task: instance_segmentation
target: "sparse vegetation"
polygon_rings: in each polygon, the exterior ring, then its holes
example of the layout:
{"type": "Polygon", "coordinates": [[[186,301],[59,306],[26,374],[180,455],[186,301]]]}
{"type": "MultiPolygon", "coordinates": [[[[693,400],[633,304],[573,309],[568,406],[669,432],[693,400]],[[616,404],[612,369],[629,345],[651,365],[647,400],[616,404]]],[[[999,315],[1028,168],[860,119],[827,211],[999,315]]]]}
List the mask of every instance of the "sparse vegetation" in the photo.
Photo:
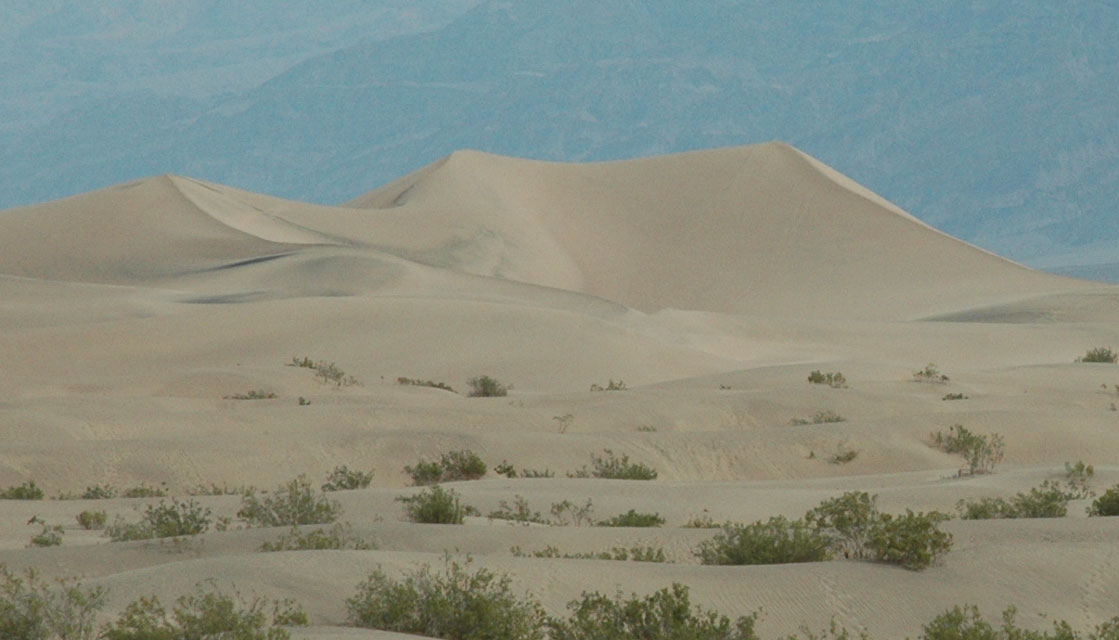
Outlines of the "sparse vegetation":
{"type": "Polygon", "coordinates": [[[829,458],[829,462],[833,464],[845,464],[854,460],[858,455],[859,451],[848,446],[846,441],[838,443],[835,453],[829,458]]]}
{"type": "Polygon", "coordinates": [[[51,585],[42,580],[34,570],[28,570],[21,576],[11,572],[5,565],[0,564],[0,638],[15,640],[96,640],[98,636],[96,624],[98,613],[105,603],[105,590],[101,588],[86,588],[71,580],[64,580],[55,585],[51,585]]]}
{"type": "Polygon", "coordinates": [[[593,382],[590,386],[590,392],[615,391],[624,391],[629,389],[622,380],[615,381],[610,379],[605,387],[593,382]]]}
{"type": "Polygon", "coordinates": [[[195,594],[180,597],[169,613],[156,597],[142,598],[129,604],[117,620],[104,628],[100,640],[201,640],[205,639],[240,640],[288,640],[291,634],[281,626],[307,625],[307,616],[289,600],[271,602],[272,616],[267,615],[268,602],[260,598],[247,602],[238,597],[229,596],[217,591],[207,592],[198,589],[195,594]]]}
{"type": "Polygon", "coordinates": [[[646,640],[758,640],[754,630],[756,615],[744,616],[733,622],[723,615],[691,605],[688,587],[674,582],[671,589],[662,589],[644,597],[634,594],[626,600],[620,594],[610,598],[599,593],[583,593],[581,598],[568,603],[570,615],[567,619],[549,618],[547,623],[551,640],[630,640],[636,638],[646,640]]]}
{"type": "Polygon", "coordinates": [[[172,498],[170,504],[163,500],[157,505],[147,505],[140,522],[129,523],[118,517],[112,524],[105,528],[105,533],[113,542],[196,535],[206,532],[212,523],[210,509],[203,507],[193,500],[182,501],[172,498]]]}
{"type": "Polygon", "coordinates": [[[455,640],[544,640],[545,615],[541,605],[529,596],[520,597],[512,591],[510,578],[482,568],[472,572],[469,557],[464,564],[446,557],[442,571],[434,571],[427,565],[405,575],[401,581],[392,579],[379,569],[370,574],[358,587],[357,593],[346,601],[348,622],[356,626],[455,640]]]}
{"type": "Polygon", "coordinates": [[[414,466],[405,466],[404,471],[412,478],[414,486],[424,486],[444,482],[479,479],[485,475],[487,469],[485,464],[477,454],[469,450],[459,450],[441,454],[439,462],[421,460],[414,466]]]}
{"type": "Polygon", "coordinates": [[[516,557],[555,558],[564,559],[584,559],[662,563],[667,563],[667,556],[662,548],[649,546],[636,546],[628,548],[620,547],[613,547],[610,551],[594,552],[582,552],[568,553],[562,552],[556,547],[550,545],[541,550],[526,552],[515,546],[511,548],[511,553],[516,557]]]}
{"type": "Polygon", "coordinates": [[[568,413],[561,416],[553,416],[553,418],[558,424],[558,433],[563,434],[566,432],[573,423],[574,417],[572,414],[568,413]]]}
{"type": "Polygon", "coordinates": [[[294,527],[287,533],[274,542],[265,542],[261,545],[260,550],[266,552],[301,550],[371,550],[377,548],[374,543],[354,535],[350,524],[336,523],[329,529],[317,528],[304,531],[294,527]]]}
{"type": "Polygon", "coordinates": [[[591,498],[587,498],[584,504],[577,505],[569,500],[565,500],[552,504],[550,511],[552,517],[551,524],[562,526],[572,525],[577,526],[588,525],[592,523],[593,504],[591,498]]]}
{"type": "Polygon", "coordinates": [[[683,528],[712,529],[722,526],[714,522],[707,509],[704,509],[702,514],[694,516],[682,525],[683,528]]]}
{"type": "Polygon", "coordinates": [[[403,377],[398,377],[397,380],[398,384],[405,385],[427,387],[448,391],[452,393],[457,393],[452,387],[442,382],[435,382],[431,380],[425,380],[403,377]]]}
{"type": "Polygon", "coordinates": [[[290,526],[309,524],[324,524],[333,522],[341,516],[342,509],[340,504],[320,493],[315,492],[305,475],[301,475],[260,499],[253,490],[243,496],[241,506],[236,515],[252,527],[267,527],[290,526]]]}
{"type": "Polygon", "coordinates": [[[568,475],[569,477],[584,478],[590,477],[608,479],[635,480],[655,480],[658,472],[643,463],[630,463],[628,455],[624,455],[619,458],[609,449],[604,449],[604,456],[590,455],[593,469],[589,470],[585,466],[580,470],[568,475]]]}
{"type": "Polygon", "coordinates": [[[405,514],[409,520],[419,523],[438,524],[463,524],[465,516],[479,514],[476,508],[461,503],[459,494],[452,489],[444,489],[437,485],[411,496],[398,496],[395,501],[403,503],[405,514]]]}
{"type": "Polygon", "coordinates": [[[1088,516],[1119,516],[1119,483],[1106,491],[1089,505],[1088,512],[1088,516]]]}
{"type": "Polygon", "coordinates": [[[96,485],[88,487],[85,490],[81,495],[81,499],[111,499],[116,497],[117,493],[116,489],[110,485],[106,484],[104,485],[96,485]]]}
{"type": "Polygon", "coordinates": [[[188,495],[193,496],[215,496],[238,495],[244,495],[253,491],[253,487],[239,486],[231,487],[225,484],[219,485],[214,482],[209,484],[200,484],[188,490],[188,495]]]}
{"type": "Polygon", "coordinates": [[[58,546],[62,544],[63,528],[61,525],[49,525],[43,522],[41,531],[37,534],[31,537],[29,546],[40,547],[58,546]]]}
{"type": "Polygon", "coordinates": [[[469,379],[467,384],[470,388],[469,397],[503,397],[508,395],[508,387],[497,380],[489,376],[482,376],[469,379]]]}
{"type": "Polygon", "coordinates": [[[548,469],[540,470],[522,469],[519,473],[514,466],[503,460],[501,464],[495,466],[494,470],[497,474],[502,475],[508,478],[549,478],[554,477],[554,472],[548,469]]]}
{"type": "Polygon", "coordinates": [[[1027,493],[1019,493],[1008,500],[1000,497],[975,500],[960,500],[956,505],[962,519],[1046,518],[1057,518],[1067,516],[1067,505],[1073,494],[1061,489],[1058,484],[1047,480],[1038,487],[1034,487],[1027,493]]]}
{"type": "Polygon", "coordinates": [[[920,382],[942,384],[946,384],[949,380],[948,376],[942,374],[934,363],[928,363],[924,369],[913,373],[913,377],[914,381],[920,382]]]}
{"type": "Polygon", "coordinates": [[[160,487],[155,487],[142,483],[141,485],[125,489],[120,495],[125,498],[138,498],[167,497],[167,490],[164,482],[160,487]]]}
{"type": "Polygon", "coordinates": [[[1082,363],[1109,363],[1114,364],[1119,362],[1119,355],[1110,348],[1098,347],[1087,350],[1085,355],[1077,358],[1075,362],[1082,363]]]}
{"type": "Polygon", "coordinates": [[[764,522],[760,521],[748,525],[732,523],[723,524],[722,531],[712,539],[701,543],[695,553],[703,565],[741,565],[776,564],[823,561],[829,559],[827,540],[802,521],[788,519],[782,516],[775,516],[764,522]]]}
{"type": "Polygon", "coordinates": [[[941,398],[944,401],[965,400],[969,397],[962,393],[948,393],[941,398]]]}
{"type": "Polygon", "coordinates": [[[841,372],[832,372],[824,373],[818,370],[811,372],[808,377],[808,381],[813,384],[825,384],[832,388],[848,388],[847,380],[841,372]]]}
{"type": "Polygon", "coordinates": [[[1002,627],[996,628],[982,619],[978,608],[974,605],[956,606],[940,614],[923,626],[923,633],[918,640],[1119,640],[1119,616],[1096,627],[1094,631],[1085,636],[1077,632],[1064,620],[1054,622],[1052,634],[1038,631],[1031,631],[1020,628],[1016,622],[1017,610],[1011,606],[1002,613],[1002,627]]]}
{"type": "Polygon", "coordinates": [[[806,419],[802,418],[795,418],[790,421],[790,424],[797,426],[813,424],[825,424],[845,422],[846,418],[836,412],[829,410],[822,410],[817,412],[811,417],[806,419]]]}
{"type": "Polygon", "coordinates": [[[316,377],[321,379],[323,383],[328,383],[333,384],[338,387],[349,386],[356,386],[360,384],[358,380],[353,376],[348,374],[337,366],[334,362],[327,362],[324,360],[315,361],[308,357],[293,357],[288,366],[312,369],[316,377]]]}
{"type": "Polygon", "coordinates": [[[274,399],[278,396],[272,392],[267,392],[260,390],[251,390],[244,394],[237,394],[228,396],[224,396],[224,399],[243,400],[253,400],[274,399]]]}
{"type": "Polygon", "coordinates": [[[374,475],[372,471],[366,472],[355,470],[351,470],[345,465],[341,465],[336,467],[328,474],[326,482],[321,487],[322,491],[326,492],[361,489],[368,487],[371,483],[374,475]]]}
{"type": "Polygon", "coordinates": [[[528,505],[527,499],[520,495],[514,495],[513,506],[504,500],[500,501],[499,508],[488,515],[488,518],[493,519],[507,520],[513,523],[518,523],[525,524],[534,523],[547,524],[548,521],[537,511],[532,511],[528,505]]]}
{"type": "Polygon", "coordinates": [[[932,445],[948,453],[960,453],[964,458],[967,465],[967,473],[971,475],[980,473],[984,474],[992,472],[997,463],[1001,462],[1004,454],[1004,438],[998,434],[983,435],[972,433],[960,424],[953,424],[947,433],[940,431],[931,434],[932,445]]]}
{"type": "Polygon", "coordinates": [[[23,484],[10,486],[0,491],[0,499],[9,500],[41,500],[44,496],[44,492],[40,489],[33,480],[24,482],[23,484]]]}
{"type": "Polygon", "coordinates": [[[96,530],[103,529],[107,520],[107,514],[104,510],[98,511],[84,510],[76,516],[76,520],[81,527],[86,530],[96,530]]]}
{"type": "Polygon", "coordinates": [[[606,527],[660,527],[665,523],[665,519],[657,513],[644,513],[636,512],[633,508],[627,512],[598,522],[595,526],[606,527]]]}

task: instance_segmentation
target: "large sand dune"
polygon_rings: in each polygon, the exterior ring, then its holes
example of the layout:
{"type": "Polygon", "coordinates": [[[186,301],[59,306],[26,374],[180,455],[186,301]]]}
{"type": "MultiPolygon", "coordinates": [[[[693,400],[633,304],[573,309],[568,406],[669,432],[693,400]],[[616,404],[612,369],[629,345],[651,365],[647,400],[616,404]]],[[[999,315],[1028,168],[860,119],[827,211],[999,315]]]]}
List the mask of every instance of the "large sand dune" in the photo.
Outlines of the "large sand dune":
{"type": "MultiPolygon", "coordinates": [[[[941,233],[793,148],[776,143],[606,164],[561,165],[461,151],[338,208],[308,205],[178,176],[162,176],[0,214],[0,486],[34,480],[52,496],[107,482],[118,487],[165,483],[176,496],[202,484],[272,487],[304,472],[317,481],[338,464],[377,471],[372,488],[336,494],[354,531],[377,540],[376,551],[256,552],[283,531],[247,529],[208,533],[185,548],[156,543],[115,543],[76,526],[75,514],[94,507],[132,520],[150,499],[0,501],[0,563],[108,586],[111,614],[139,595],[176,596],[207,577],[266,597],[293,597],[306,607],[314,625],[295,636],[320,639],[401,637],[344,627],[344,600],[375,565],[393,573],[440,560],[444,551],[472,553],[477,564],[507,572],[555,614],[585,589],[647,593],[676,581],[689,585],[697,602],[735,616],[763,609],[759,627],[766,637],[836,621],[879,638],[903,637],[953,603],[975,602],[991,615],[1014,603],[1027,626],[1046,626],[1044,614],[1086,628],[1119,613],[1119,523],[1084,516],[1086,501],[1073,501],[1066,519],[947,522],[957,542],[943,563],[919,573],[858,561],[751,567],[701,567],[691,551],[714,532],[681,527],[695,516],[746,522],[778,515],[794,516],[847,489],[876,492],[885,511],[954,509],[957,499],[1009,495],[1060,476],[1065,460],[1094,463],[1098,491],[1119,482],[1119,366],[1072,362],[1092,346],[1119,346],[1119,291],[1031,271],[941,233]],[[492,467],[486,479],[453,486],[485,514],[519,494],[542,513],[559,500],[592,500],[599,518],[635,509],[665,516],[663,528],[515,527],[477,517],[458,527],[406,523],[394,498],[412,491],[403,466],[463,447],[477,451],[492,467]],[[1006,456],[993,475],[957,478],[960,458],[929,447],[929,432],[956,424],[1006,437],[1006,456]],[[510,547],[585,552],[635,544],[662,546],[674,564],[513,557],[510,547]],[[653,483],[564,478],[605,448],[657,468],[653,483]],[[336,387],[289,363],[294,356],[335,362],[361,384],[336,387]],[[32,515],[66,528],[61,547],[27,549],[32,515]],[[515,386],[506,398],[466,398],[466,379],[486,373],[515,386]],[[506,479],[491,470],[504,459],[521,468],[552,469],[555,478],[506,479]],[[811,370],[843,371],[851,388],[833,389],[805,381],[811,370]],[[912,373],[931,361],[952,378],[946,385],[913,382],[912,373]],[[396,384],[399,376],[450,383],[460,393],[396,384]],[[848,418],[836,424],[789,424],[826,409],[848,418]],[[628,391],[592,393],[589,386],[622,379],[628,391]],[[827,461],[840,448],[859,452],[845,465],[827,461]],[[253,390],[277,395],[264,401],[230,399],[253,390]]],[[[234,516],[239,496],[199,497],[219,515],[234,516]]]]}

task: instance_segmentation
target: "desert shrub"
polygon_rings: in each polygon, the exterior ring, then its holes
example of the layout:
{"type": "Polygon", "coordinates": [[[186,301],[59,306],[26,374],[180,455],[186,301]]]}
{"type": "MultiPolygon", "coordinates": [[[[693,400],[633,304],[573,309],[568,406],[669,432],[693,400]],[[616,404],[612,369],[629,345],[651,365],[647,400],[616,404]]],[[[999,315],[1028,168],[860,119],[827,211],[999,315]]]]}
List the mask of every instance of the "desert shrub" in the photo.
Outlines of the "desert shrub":
{"type": "Polygon", "coordinates": [[[943,384],[949,381],[948,376],[942,374],[933,363],[929,363],[924,369],[913,373],[913,379],[918,382],[923,382],[943,384]]]}
{"type": "Polygon", "coordinates": [[[95,530],[104,528],[107,519],[107,514],[104,510],[98,511],[84,510],[76,516],[76,520],[81,527],[86,530],[95,530]]]}
{"type": "Polygon", "coordinates": [[[226,484],[219,485],[212,482],[208,484],[200,484],[188,490],[188,495],[193,496],[214,496],[243,495],[250,493],[255,489],[243,485],[241,486],[230,486],[226,484]]]}
{"type": "Polygon", "coordinates": [[[529,552],[525,552],[519,547],[515,546],[511,548],[511,553],[516,557],[552,558],[567,559],[585,559],[663,563],[667,563],[667,556],[662,548],[649,546],[635,546],[630,548],[614,547],[609,551],[595,552],[580,552],[568,553],[562,552],[556,547],[550,545],[541,550],[529,552]]]}
{"type": "Polygon", "coordinates": [[[468,385],[470,388],[469,397],[503,397],[508,395],[508,387],[490,376],[481,376],[468,379],[468,385]]]}
{"type": "Polygon", "coordinates": [[[34,481],[27,481],[20,485],[16,485],[10,486],[0,491],[0,499],[13,500],[41,500],[44,496],[42,489],[38,487],[34,481]]]}
{"type": "Polygon", "coordinates": [[[525,478],[550,478],[554,477],[554,472],[546,468],[542,470],[524,469],[520,470],[520,477],[525,478]]]}
{"type": "Polygon", "coordinates": [[[103,485],[96,485],[87,487],[81,495],[81,499],[111,499],[116,497],[117,493],[116,489],[110,485],[107,484],[103,485]]]}
{"type": "Polygon", "coordinates": [[[570,413],[566,413],[568,414],[553,416],[553,420],[555,420],[558,425],[557,429],[558,433],[563,434],[568,430],[573,423],[575,417],[570,413]]]}
{"type": "Polygon", "coordinates": [[[605,527],[660,527],[665,523],[665,519],[657,513],[640,513],[631,508],[628,512],[598,522],[596,526],[605,527]]]}
{"type": "Polygon", "coordinates": [[[832,372],[824,373],[818,370],[814,370],[808,377],[808,381],[813,384],[826,384],[832,388],[847,388],[847,383],[846,379],[841,372],[832,372]]]}
{"type": "Polygon", "coordinates": [[[129,604],[115,622],[106,626],[102,633],[101,640],[198,640],[211,639],[232,640],[288,640],[291,634],[279,625],[307,624],[307,616],[289,601],[273,601],[271,617],[266,613],[269,603],[261,598],[247,602],[242,599],[217,592],[204,592],[199,589],[195,594],[179,597],[169,613],[156,598],[141,598],[129,604]]]}
{"type": "Polygon", "coordinates": [[[829,458],[829,462],[833,464],[845,464],[854,460],[858,455],[859,451],[848,446],[846,441],[839,443],[834,454],[829,458]]]}
{"type": "Polygon", "coordinates": [[[243,400],[251,400],[274,399],[278,396],[272,392],[267,392],[260,390],[251,390],[244,394],[236,394],[224,397],[224,399],[243,400]]]}
{"type": "Polygon", "coordinates": [[[621,391],[628,390],[628,388],[622,380],[615,381],[610,379],[605,387],[593,382],[590,386],[590,392],[615,391],[621,391]]]}
{"type": "Polygon", "coordinates": [[[572,525],[575,526],[581,526],[592,523],[593,504],[591,498],[587,498],[583,505],[577,505],[566,499],[560,502],[554,503],[551,506],[550,512],[552,516],[551,524],[562,526],[572,525]]]}
{"type": "Polygon", "coordinates": [[[691,605],[688,587],[674,582],[671,589],[662,589],[642,598],[635,594],[626,600],[619,594],[611,598],[598,593],[583,593],[580,599],[568,603],[569,616],[565,619],[549,618],[547,622],[551,640],[629,640],[635,638],[647,640],[757,640],[754,630],[756,615],[741,617],[734,622],[725,616],[691,605]]]}
{"type": "Polygon", "coordinates": [[[1088,513],[1091,516],[1119,516],[1119,483],[1113,487],[1109,489],[1100,496],[1089,506],[1088,513]]]}
{"type": "Polygon", "coordinates": [[[478,479],[484,476],[487,469],[485,463],[475,452],[468,450],[458,450],[442,454],[438,462],[421,460],[414,466],[405,466],[404,470],[412,479],[415,486],[423,486],[443,482],[478,479]]]}
{"type": "Polygon", "coordinates": [[[978,608],[974,605],[958,605],[938,615],[923,627],[923,633],[918,640],[1119,640],[1119,617],[1112,618],[1084,636],[1075,630],[1064,620],[1054,622],[1052,633],[1041,631],[1031,631],[1020,628],[1016,622],[1016,608],[1010,607],[1003,612],[1001,626],[997,628],[983,620],[978,608]]]}
{"type": "Polygon", "coordinates": [[[683,528],[712,529],[722,526],[714,522],[706,508],[701,515],[694,516],[682,525],[683,528]]]}
{"type": "Polygon", "coordinates": [[[21,576],[10,572],[5,565],[0,564],[0,638],[15,640],[95,640],[98,636],[96,624],[98,612],[105,605],[105,590],[101,588],[85,588],[76,582],[64,580],[53,586],[44,582],[34,570],[28,570],[21,576]]]}
{"type": "Polygon", "coordinates": [[[1028,493],[1019,493],[1009,500],[1001,498],[984,498],[977,501],[959,501],[956,505],[962,519],[1038,518],[1054,518],[1067,516],[1067,504],[1075,496],[1063,489],[1055,482],[1045,481],[1040,486],[1032,488],[1028,493]]]}
{"type": "Polygon", "coordinates": [[[141,485],[129,488],[121,492],[121,497],[128,498],[166,497],[167,491],[164,483],[159,487],[155,487],[142,483],[141,485]]]}
{"type": "Polygon", "coordinates": [[[1064,462],[1065,474],[1065,479],[1071,493],[1071,499],[1080,499],[1089,497],[1094,494],[1089,490],[1089,484],[1094,476],[1094,466],[1090,464],[1085,464],[1082,460],[1078,460],[1076,464],[1072,464],[1068,462],[1064,462]]]}
{"type": "Polygon", "coordinates": [[[643,463],[630,463],[628,455],[624,455],[619,458],[609,449],[604,449],[604,456],[599,456],[591,453],[592,470],[588,470],[585,466],[580,470],[568,476],[582,478],[593,477],[607,479],[638,480],[654,480],[658,475],[656,471],[643,463]]]}
{"type": "Polygon", "coordinates": [[[29,546],[40,547],[58,546],[62,544],[63,528],[61,525],[49,525],[43,522],[41,532],[31,537],[29,546]]]}
{"type": "Polygon", "coordinates": [[[876,503],[877,496],[872,496],[865,492],[847,492],[838,497],[826,500],[805,514],[804,520],[824,539],[831,550],[837,553],[843,553],[845,557],[864,558],[869,557],[868,542],[875,528],[879,524],[880,518],[876,503]]]}
{"type": "Polygon", "coordinates": [[[403,385],[427,387],[448,391],[454,393],[456,393],[452,387],[442,382],[435,382],[431,380],[425,380],[403,377],[398,377],[397,380],[398,384],[403,385]]]}
{"type": "Polygon", "coordinates": [[[815,413],[811,418],[795,418],[790,421],[790,424],[798,426],[802,425],[817,424],[825,424],[845,422],[846,418],[836,412],[829,410],[822,410],[815,413]]]}
{"type": "Polygon", "coordinates": [[[996,464],[1002,460],[1004,453],[1004,438],[998,434],[982,435],[971,432],[960,424],[954,424],[949,429],[948,434],[941,431],[934,432],[931,437],[934,446],[948,453],[958,453],[964,457],[969,474],[992,472],[996,464]]]}
{"type": "Polygon", "coordinates": [[[358,585],[357,593],[346,601],[348,622],[354,626],[459,640],[544,640],[545,615],[540,604],[526,594],[523,598],[512,591],[510,578],[481,568],[475,571],[470,570],[470,557],[462,564],[447,557],[442,571],[434,571],[427,565],[405,575],[402,580],[391,579],[379,568],[358,585]]]}
{"type": "Polygon", "coordinates": [[[536,523],[547,524],[547,520],[542,517],[540,512],[531,510],[528,505],[527,499],[520,495],[515,495],[512,507],[506,500],[501,500],[499,504],[499,509],[491,512],[488,516],[491,519],[499,519],[517,523],[536,523]]]}
{"type": "Polygon", "coordinates": [[[326,483],[321,486],[322,491],[326,492],[359,489],[368,487],[371,483],[374,475],[372,471],[366,472],[355,470],[350,470],[346,465],[337,466],[328,474],[326,483]]]}
{"type": "Polygon", "coordinates": [[[968,396],[962,393],[949,393],[942,397],[943,401],[963,400],[968,399],[968,396]]]}
{"type": "Polygon", "coordinates": [[[242,504],[236,515],[250,526],[266,527],[291,526],[309,524],[322,524],[334,522],[341,516],[342,510],[340,504],[313,490],[306,476],[301,475],[278,488],[270,495],[259,498],[253,490],[242,497],[242,504]]]}
{"type": "Polygon", "coordinates": [[[211,510],[203,507],[193,500],[182,501],[172,498],[170,504],[163,500],[157,505],[148,505],[140,521],[136,523],[128,523],[118,517],[114,523],[105,528],[105,533],[114,541],[142,540],[202,534],[211,526],[211,510]]]}
{"type": "Polygon", "coordinates": [[[495,466],[494,470],[497,474],[502,475],[508,478],[553,478],[555,473],[548,469],[539,470],[529,469],[522,469],[519,473],[514,466],[503,460],[501,464],[495,466]]]}
{"type": "Polygon", "coordinates": [[[411,521],[419,523],[440,524],[463,524],[465,515],[478,515],[477,509],[461,503],[459,494],[452,489],[446,490],[437,485],[411,496],[398,496],[395,501],[403,503],[405,514],[411,521]]]}
{"type": "Polygon", "coordinates": [[[873,529],[866,545],[876,560],[901,566],[913,570],[920,570],[928,567],[951,548],[952,540],[951,534],[940,531],[939,526],[948,517],[937,512],[915,513],[907,509],[906,514],[897,516],[882,513],[877,524],[873,529]]]}
{"type": "Polygon", "coordinates": [[[1119,362],[1119,355],[1110,348],[1097,347],[1088,350],[1085,355],[1076,359],[1076,362],[1091,363],[1114,363],[1119,362]]]}
{"type": "Polygon", "coordinates": [[[354,535],[349,524],[337,523],[329,529],[317,528],[306,531],[302,531],[295,527],[274,542],[265,542],[261,545],[260,550],[266,552],[301,550],[371,550],[376,548],[374,543],[354,535]]]}
{"type": "Polygon", "coordinates": [[[703,565],[741,565],[774,564],[821,561],[829,558],[827,540],[801,520],[789,520],[781,515],[764,522],[760,521],[748,525],[732,523],[724,524],[721,532],[711,540],[702,542],[695,553],[703,565]]]}

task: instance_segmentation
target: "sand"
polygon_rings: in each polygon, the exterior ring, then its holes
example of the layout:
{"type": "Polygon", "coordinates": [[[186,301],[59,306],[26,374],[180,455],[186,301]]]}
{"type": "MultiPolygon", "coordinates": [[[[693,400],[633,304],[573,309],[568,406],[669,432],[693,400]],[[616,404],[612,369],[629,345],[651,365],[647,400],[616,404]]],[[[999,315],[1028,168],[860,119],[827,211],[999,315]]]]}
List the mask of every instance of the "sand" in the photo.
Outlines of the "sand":
{"type": "MultiPolygon", "coordinates": [[[[795,516],[848,489],[875,492],[884,511],[953,510],[959,499],[1013,494],[1062,475],[1065,461],[1093,463],[1097,492],[1119,483],[1119,366],[1073,362],[1092,346],[1119,346],[1119,288],[1034,272],[935,230],[787,144],[774,143],[612,163],[565,165],[461,151],[337,208],[292,202],[180,176],[158,176],[0,215],[0,487],[34,481],[52,497],[98,484],[159,486],[180,497],[202,484],[269,489],[302,473],[317,483],[336,465],[375,470],[370,488],[335,493],[354,532],[377,541],[377,550],[260,553],[282,530],[237,528],[204,534],[189,544],[114,543],[74,521],[87,508],[132,520],[151,499],[0,501],[0,563],[110,588],[106,619],[142,594],[172,599],[208,579],[253,595],[294,598],[313,622],[293,637],[323,639],[403,637],[345,627],[345,600],[373,568],[395,573],[442,561],[444,552],[472,554],[475,564],[505,573],[557,615],[584,590],[643,594],[681,581],[698,603],[736,617],[758,611],[763,638],[836,622],[882,639],[917,635],[922,624],[953,604],[976,603],[991,617],[1016,604],[1022,624],[1040,629],[1057,617],[1086,629],[1119,613],[1119,520],[1085,517],[1086,500],[1071,502],[1068,518],[947,522],[956,544],[942,562],[922,572],[856,560],[753,567],[701,567],[692,551],[715,531],[682,527],[695,517],[748,522],[776,515],[795,516]],[[461,527],[407,523],[395,497],[414,493],[403,467],[454,449],[476,450],[491,467],[484,480],[449,484],[484,514],[519,495],[546,515],[553,502],[591,500],[600,519],[633,509],[661,513],[667,525],[655,529],[519,526],[474,517],[461,527]],[[929,433],[957,423],[1006,438],[1006,457],[989,476],[957,477],[961,459],[928,446],[929,433]],[[641,544],[663,547],[672,564],[513,557],[512,547],[588,552],[641,544]],[[651,482],[567,478],[605,448],[649,465],[660,474],[651,482]],[[360,384],[333,386],[290,364],[294,356],[334,362],[360,384]],[[32,515],[65,528],[62,546],[28,549],[32,515]],[[466,398],[467,379],[487,374],[514,386],[505,398],[466,398]],[[554,478],[508,479],[492,471],[499,462],[556,472],[554,478]],[[834,389],[805,380],[813,369],[843,372],[850,388],[834,389]],[[945,385],[914,382],[911,374],[931,362],[951,378],[945,385]],[[848,418],[837,424],[791,425],[824,409],[848,418]],[[400,376],[448,383],[460,393],[396,384],[400,376]],[[827,461],[840,448],[859,452],[845,465],[827,461]],[[591,392],[611,380],[625,380],[626,391],[591,392]],[[250,391],[275,393],[273,400],[232,400],[250,391]]],[[[234,517],[242,499],[229,495],[196,497],[217,515],[234,517]]]]}

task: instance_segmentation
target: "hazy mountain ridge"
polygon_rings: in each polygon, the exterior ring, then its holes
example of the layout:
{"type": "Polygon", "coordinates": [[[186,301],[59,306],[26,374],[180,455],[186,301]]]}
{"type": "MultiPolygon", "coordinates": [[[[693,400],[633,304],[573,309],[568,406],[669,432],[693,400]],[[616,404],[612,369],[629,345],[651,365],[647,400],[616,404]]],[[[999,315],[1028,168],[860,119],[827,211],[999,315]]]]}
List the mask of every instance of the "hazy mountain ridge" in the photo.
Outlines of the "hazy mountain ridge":
{"type": "Polygon", "coordinates": [[[787,140],[945,231],[1018,260],[1047,265],[1113,261],[1119,253],[1119,225],[1112,204],[1119,181],[1119,52],[1110,35],[1119,30],[1119,11],[1101,2],[1070,5],[945,2],[881,6],[863,2],[821,7],[721,0],[688,7],[664,0],[641,3],[486,2],[436,32],[376,40],[305,60],[254,89],[163,112],[124,118],[134,130],[121,145],[110,144],[126,125],[103,127],[101,110],[77,111],[7,145],[15,151],[36,144],[43,154],[30,163],[5,153],[0,203],[30,202],[166,170],[284,196],[320,202],[341,202],[461,147],[543,159],[578,161],[623,158],[776,139],[787,140]],[[84,153],[61,153],[73,131],[105,131],[84,153]],[[59,173],[51,164],[66,167],[67,179],[47,182],[41,177],[59,173]],[[122,165],[104,163],[115,148],[122,165]]]}

